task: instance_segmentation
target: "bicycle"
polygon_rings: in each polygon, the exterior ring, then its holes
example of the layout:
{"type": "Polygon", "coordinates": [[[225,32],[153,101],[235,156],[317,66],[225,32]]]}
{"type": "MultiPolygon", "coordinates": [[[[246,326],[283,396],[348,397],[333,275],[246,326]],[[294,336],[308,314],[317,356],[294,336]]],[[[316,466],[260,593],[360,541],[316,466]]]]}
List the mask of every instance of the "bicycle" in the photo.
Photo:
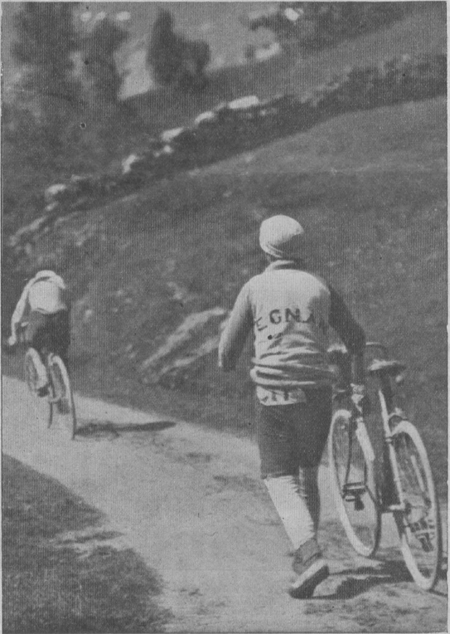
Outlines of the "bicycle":
{"type": "Polygon", "coordinates": [[[349,380],[350,356],[346,353],[336,354],[335,348],[330,355],[344,378],[345,387],[335,390],[334,398],[337,408],[333,414],[328,443],[329,468],[332,492],[339,517],[351,545],[358,554],[370,558],[376,553],[381,537],[381,515],[392,512],[400,541],[400,547],[404,561],[415,583],[424,590],[432,590],[436,583],[441,569],[442,547],[442,533],[438,500],[436,494],[433,476],[425,447],[419,433],[396,402],[396,387],[402,384],[406,367],[403,363],[387,359],[387,348],[379,343],[366,343],[366,348],[381,351],[381,358],[374,358],[365,370],[369,379],[375,381],[380,409],[382,429],[382,456],[377,456],[366,425],[368,416],[364,414],[364,407],[355,405],[350,399],[351,391],[349,380]],[[376,464],[382,466],[382,481],[377,477],[376,464]]]}
{"type": "MultiPolygon", "coordinates": [[[[55,409],[61,414],[70,416],[70,421],[71,439],[74,439],[77,431],[77,420],[73,393],[69,376],[67,369],[63,361],[59,355],[45,348],[42,352],[42,356],[47,373],[48,383],[48,392],[44,397],[48,404],[47,427],[50,428],[54,419],[55,409]]],[[[24,360],[24,373],[26,382],[30,391],[34,396],[38,397],[38,373],[36,369],[36,363],[39,363],[41,357],[36,349],[29,346],[25,353],[24,360]]],[[[25,344],[25,333],[28,323],[24,322],[20,325],[18,335],[19,343],[25,344]]]]}

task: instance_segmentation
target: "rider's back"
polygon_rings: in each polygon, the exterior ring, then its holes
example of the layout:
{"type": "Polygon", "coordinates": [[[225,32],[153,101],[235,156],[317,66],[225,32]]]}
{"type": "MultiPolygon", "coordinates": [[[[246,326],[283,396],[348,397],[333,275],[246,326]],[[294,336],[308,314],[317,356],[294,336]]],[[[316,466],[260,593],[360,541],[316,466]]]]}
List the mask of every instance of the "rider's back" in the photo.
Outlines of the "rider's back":
{"type": "Polygon", "coordinates": [[[283,262],[274,262],[265,271],[248,282],[248,298],[252,308],[254,327],[255,368],[252,372],[252,377],[257,384],[281,385],[288,384],[316,385],[330,383],[331,377],[325,356],[328,340],[328,324],[330,304],[330,292],[325,282],[319,277],[304,270],[300,270],[291,263],[283,262]]]}
{"type": "Polygon", "coordinates": [[[36,281],[29,290],[28,299],[31,310],[45,314],[53,314],[59,311],[68,309],[67,296],[67,291],[52,280],[45,279],[36,281]]]}

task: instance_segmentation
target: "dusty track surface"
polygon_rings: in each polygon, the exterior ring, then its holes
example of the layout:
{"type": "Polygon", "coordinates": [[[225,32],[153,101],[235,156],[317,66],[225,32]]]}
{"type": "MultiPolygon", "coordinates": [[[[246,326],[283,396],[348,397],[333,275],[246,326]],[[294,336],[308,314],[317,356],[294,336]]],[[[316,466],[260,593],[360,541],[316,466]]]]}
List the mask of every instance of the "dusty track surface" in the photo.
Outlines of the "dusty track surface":
{"type": "Polygon", "coordinates": [[[130,546],[161,576],[164,590],[162,602],[174,615],[168,625],[168,631],[211,632],[441,632],[447,629],[447,584],[442,578],[434,593],[421,592],[411,581],[401,559],[391,525],[386,522],[378,560],[365,560],[352,551],[336,519],[328,488],[326,466],[321,469],[322,513],[321,540],[333,574],[317,590],[314,599],[306,601],[293,601],[286,593],[290,578],[290,546],[258,476],[257,449],[251,442],[209,431],[178,421],[170,422],[154,414],[142,413],[77,396],[80,424],[91,425],[91,432],[70,440],[62,418],[56,421],[54,428],[46,429],[44,403],[33,400],[21,381],[3,377],[3,451],[39,471],[55,478],[105,514],[107,525],[118,532],[117,547],[130,546]]]}

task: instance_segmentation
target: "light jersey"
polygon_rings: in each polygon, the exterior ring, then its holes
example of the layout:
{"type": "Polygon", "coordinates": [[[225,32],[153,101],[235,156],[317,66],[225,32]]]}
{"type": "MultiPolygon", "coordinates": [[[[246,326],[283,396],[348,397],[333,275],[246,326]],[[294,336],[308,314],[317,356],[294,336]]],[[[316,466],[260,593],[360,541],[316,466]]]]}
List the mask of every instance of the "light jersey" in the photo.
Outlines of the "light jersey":
{"type": "Polygon", "coordinates": [[[314,274],[294,267],[292,262],[275,261],[263,273],[252,278],[244,286],[238,296],[229,321],[223,333],[219,347],[219,356],[224,366],[232,366],[240,353],[249,330],[253,329],[254,347],[253,365],[250,375],[257,387],[257,397],[264,405],[274,405],[304,402],[306,397],[303,388],[331,385],[334,376],[327,361],[327,355],[331,292],[326,282],[314,274]]]}
{"type": "Polygon", "coordinates": [[[24,320],[28,315],[32,311],[48,315],[57,313],[62,310],[68,310],[67,291],[63,279],[55,274],[46,275],[46,272],[41,272],[31,280],[27,284],[24,288],[11,318],[11,332],[15,332],[16,326],[24,320]]]}
{"type": "Polygon", "coordinates": [[[270,268],[248,282],[248,298],[253,316],[254,348],[253,367],[251,377],[260,389],[257,392],[260,400],[278,403],[280,399],[272,392],[277,388],[281,389],[281,398],[283,402],[300,402],[305,399],[302,390],[294,389],[303,386],[315,386],[331,383],[333,376],[326,359],[328,343],[330,292],[325,282],[309,272],[292,269],[270,268]],[[271,392],[270,399],[266,399],[265,389],[271,392]],[[286,394],[285,388],[291,388],[290,394],[286,394]]]}
{"type": "Polygon", "coordinates": [[[33,284],[29,290],[28,299],[30,310],[46,314],[53,314],[61,310],[67,310],[67,305],[64,299],[64,290],[59,286],[50,280],[39,280],[33,284]]]}

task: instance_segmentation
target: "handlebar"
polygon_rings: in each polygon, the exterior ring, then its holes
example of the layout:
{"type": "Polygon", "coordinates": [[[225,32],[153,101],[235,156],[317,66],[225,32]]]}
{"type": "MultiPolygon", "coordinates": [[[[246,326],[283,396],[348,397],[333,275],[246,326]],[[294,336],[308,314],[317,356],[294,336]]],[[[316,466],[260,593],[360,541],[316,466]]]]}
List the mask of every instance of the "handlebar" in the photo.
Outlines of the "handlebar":
{"type": "Polygon", "coordinates": [[[24,321],[16,325],[16,340],[14,343],[10,343],[9,338],[4,340],[2,336],[2,350],[5,352],[14,352],[17,347],[22,345],[26,343],[25,337],[26,333],[26,330],[28,326],[28,322],[24,321]]]}
{"type": "MultiPolygon", "coordinates": [[[[328,348],[328,360],[331,366],[337,366],[337,371],[336,375],[337,381],[337,390],[338,392],[347,394],[351,384],[353,372],[352,365],[352,356],[343,344],[334,344],[328,348]]],[[[365,360],[364,366],[368,365],[373,360],[373,356],[377,356],[380,361],[388,359],[388,348],[384,345],[375,341],[368,341],[365,345],[365,352],[372,351],[378,352],[378,354],[373,355],[365,360]]]]}

